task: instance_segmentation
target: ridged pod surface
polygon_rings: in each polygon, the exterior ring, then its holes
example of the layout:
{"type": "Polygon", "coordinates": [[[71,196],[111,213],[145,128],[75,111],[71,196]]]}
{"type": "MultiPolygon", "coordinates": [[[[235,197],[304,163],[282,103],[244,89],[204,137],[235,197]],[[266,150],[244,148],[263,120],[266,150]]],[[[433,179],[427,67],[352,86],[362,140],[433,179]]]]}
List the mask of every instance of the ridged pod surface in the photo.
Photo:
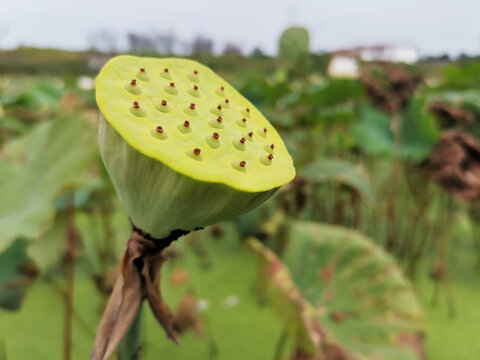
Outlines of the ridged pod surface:
{"type": "Polygon", "coordinates": [[[102,69],[96,80],[96,99],[102,115],[99,132],[99,141],[102,158],[121,200],[133,222],[136,226],[158,238],[166,237],[174,230],[190,230],[217,222],[247,211],[263,202],[281,186],[292,180],[295,174],[292,160],[282,140],[272,125],[253,105],[224,80],[207,67],[195,61],[173,58],[160,59],[120,56],[109,61],[102,69]]]}

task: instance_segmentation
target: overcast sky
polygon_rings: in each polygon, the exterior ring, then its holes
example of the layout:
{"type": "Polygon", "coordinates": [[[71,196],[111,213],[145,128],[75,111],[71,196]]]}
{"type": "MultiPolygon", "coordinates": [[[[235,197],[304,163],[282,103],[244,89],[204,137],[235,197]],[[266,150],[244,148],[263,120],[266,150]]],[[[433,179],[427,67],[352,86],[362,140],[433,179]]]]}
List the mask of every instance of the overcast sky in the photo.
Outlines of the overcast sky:
{"type": "Polygon", "coordinates": [[[154,1],[138,0],[0,0],[2,4],[0,11],[0,48],[11,48],[22,45],[71,49],[84,49],[90,45],[88,35],[106,29],[124,39],[129,31],[140,33],[159,33],[173,31],[181,40],[192,40],[197,34],[211,37],[219,50],[227,41],[236,43],[247,53],[258,46],[271,55],[276,53],[278,39],[283,29],[291,25],[303,25],[310,31],[312,51],[329,50],[359,45],[392,43],[413,45],[423,54],[437,54],[447,52],[451,54],[468,53],[480,53],[480,0],[255,0],[158,0],[154,1]]]}

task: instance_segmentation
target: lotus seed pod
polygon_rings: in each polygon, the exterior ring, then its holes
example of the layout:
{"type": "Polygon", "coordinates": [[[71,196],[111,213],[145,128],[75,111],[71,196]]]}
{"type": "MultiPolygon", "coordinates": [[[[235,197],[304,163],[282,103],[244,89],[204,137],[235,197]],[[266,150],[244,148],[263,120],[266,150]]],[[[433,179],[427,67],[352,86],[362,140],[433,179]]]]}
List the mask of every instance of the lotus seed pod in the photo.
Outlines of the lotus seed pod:
{"type": "Polygon", "coordinates": [[[161,239],[181,230],[185,232],[230,218],[252,209],[267,199],[281,186],[291,181],[295,175],[292,159],[276,130],[258,110],[229,84],[207,67],[194,61],[174,58],[160,59],[120,56],[108,61],[96,79],[96,100],[101,112],[99,139],[101,156],[118,194],[134,225],[155,238],[161,239]]]}
{"type": "Polygon", "coordinates": [[[280,38],[279,43],[279,53],[280,57],[288,61],[297,62],[305,56],[309,54],[309,35],[308,30],[303,27],[290,27],[283,32],[280,38]]]}

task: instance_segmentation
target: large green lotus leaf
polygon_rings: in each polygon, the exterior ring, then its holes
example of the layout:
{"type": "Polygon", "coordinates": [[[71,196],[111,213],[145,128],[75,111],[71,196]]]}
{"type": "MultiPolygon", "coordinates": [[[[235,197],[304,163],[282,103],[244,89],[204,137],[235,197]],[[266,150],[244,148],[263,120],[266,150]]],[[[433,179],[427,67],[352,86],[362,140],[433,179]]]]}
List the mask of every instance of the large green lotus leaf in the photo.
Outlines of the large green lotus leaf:
{"type": "Polygon", "coordinates": [[[370,154],[379,155],[387,155],[391,156],[393,150],[394,138],[390,128],[390,117],[386,114],[379,111],[368,105],[363,105],[360,110],[359,120],[353,124],[351,128],[353,136],[358,146],[366,152],[370,154]]]}
{"type": "Polygon", "coordinates": [[[316,318],[315,309],[303,296],[294,282],[288,270],[275,253],[254,238],[248,238],[247,243],[257,255],[259,272],[258,282],[260,293],[264,300],[269,302],[283,323],[286,331],[292,340],[294,350],[302,354],[302,359],[336,359],[330,355],[334,353],[339,355],[338,359],[349,360],[350,356],[345,349],[333,339],[329,337],[316,318]],[[340,357],[341,353],[345,357],[340,357]]]}
{"type": "Polygon", "coordinates": [[[323,159],[310,164],[303,172],[302,176],[314,183],[322,183],[333,182],[341,184],[351,188],[356,191],[366,200],[373,201],[375,197],[375,192],[367,176],[365,169],[358,165],[342,160],[333,160],[323,159]]]}
{"type": "Polygon", "coordinates": [[[67,232],[68,216],[64,214],[57,213],[53,222],[53,224],[46,232],[42,234],[38,241],[30,242],[27,251],[28,255],[38,267],[41,273],[46,273],[55,266],[59,264],[64,252],[65,244],[65,239],[67,232]]]}
{"type": "Polygon", "coordinates": [[[82,242],[84,254],[89,264],[88,268],[91,273],[102,273],[106,267],[114,265],[121,256],[125,249],[125,244],[128,239],[128,234],[131,229],[131,225],[125,212],[122,206],[118,202],[113,205],[112,211],[106,213],[77,211],[75,214],[75,222],[82,242]]]}
{"type": "Polygon", "coordinates": [[[404,112],[402,118],[401,136],[402,146],[401,153],[402,157],[417,160],[421,160],[426,158],[439,139],[440,133],[436,126],[434,116],[426,110],[426,99],[418,97],[414,97],[407,108],[404,112]]]}
{"type": "Polygon", "coordinates": [[[210,230],[195,232],[184,238],[179,239],[169,251],[175,256],[164,265],[162,276],[162,293],[175,312],[181,298],[186,294],[192,294],[196,297],[203,329],[203,336],[195,336],[194,331],[187,331],[180,338],[181,345],[177,346],[166,339],[162,329],[151,316],[144,323],[147,337],[144,348],[149,353],[165,359],[187,360],[200,359],[227,359],[231,360],[260,359],[273,359],[278,342],[283,332],[282,321],[278,319],[271,307],[259,302],[257,284],[257,260],[251,250],[241,241],[232,224],[222,224],[223,236],[216,238],[209,235],[210,230]],[[188,279],[178,283],[178,273],[188,274],[188,279]]]}
{"type": "MultiPolygon", "coordinates": [[[[400,115],[401,127],[400,136],[401,140],[400,157],[416,160],[421,160],[425,158],[438,140],[439,133],[435,126],[433,116],[424,111],[425,105],[425,99],[417,98],[413,98],[405,111],[400,115]]],[[[358,146],[368,153],[374,155],[379,155],[392,156],[394,151],[394,136],[391,130],[391,117],[388,115],[379,111],[368,105],[365,105],[361,108],[359,121],[352,124],[352,134],[358,146]]]]}
{"type": "Polygon", "coordinates": [[[0,307],[10,310],[15,310],[19,308],[26,291],[28,287],[32,282],[36,276],[37,270],[27,255],[27,241],[22,239],[18,239],[11,244],[4,252],[0,253],[0,307]]]}
{"type": "Polygon", "coordinates": [[[18,237],[36,238],[51,225],[55,211],[53,201],[64,189],[84,183],[88,178],[86,172],[92,165],[92,160],[96,155],[95,132],[91,125],[83,119],[72,115],[68,117],[59,117],[51,122],[39,124],[30,134],[11,149],[7,148],[5,158],[0,159],[0,177],[1,181],[0,196],[0,250],[5,248],[18,237]],[[12,166],[1,164],[8,161],[12,166]]]}
{"type": "Polygon", "coordinates": [[[290,270],[294,280],[305,298],[318,309],[320,323],[350,352],[362,359],[389,360],[419,359],[423,350],[424,317],[420,306],[411,287],[392,257],[387,254],[370,240],[357,232],[338,227],[306,222],[293,222],[290,231],[290,241],[285,252],[284,261],[290,270]]]}

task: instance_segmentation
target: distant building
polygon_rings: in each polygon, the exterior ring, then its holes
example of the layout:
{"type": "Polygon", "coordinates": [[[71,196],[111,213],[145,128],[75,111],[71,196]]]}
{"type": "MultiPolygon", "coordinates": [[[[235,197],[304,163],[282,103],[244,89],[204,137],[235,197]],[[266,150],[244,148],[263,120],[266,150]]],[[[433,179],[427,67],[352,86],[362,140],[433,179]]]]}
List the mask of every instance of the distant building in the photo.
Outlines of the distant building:
{"type": "Polygon", "coordinates": [[[363,46],[350,49],[343,49],[332,52],[332,57],[328,69],[328,75],[332,77],[349,78],[357,78],[359,75],[359,60],[366,62],[374,61],[413,64],[419,60],[419,56],[414,47],[402,45],[378,45],[374,46],[363,46]]]}
{"type": "Polygon", "coordinates": [[[412,64],[418,61],[419,57],[417,52],[414,47],[403,45],[376,45],[378,46],[359,47],[353,50],[358,53],[360,59],[364,61],[380,61],[397,63],[401,63],[412,64]]]}
{"type": "Polygon", "coordinates": [[[337,54],[339,55],[333,55],[328,66],[327,72],[330,77],[340,78],[344,78],[353,79],[358,78],[359,74],[359,65],[356,57],[352,56],[337,54]]]}

